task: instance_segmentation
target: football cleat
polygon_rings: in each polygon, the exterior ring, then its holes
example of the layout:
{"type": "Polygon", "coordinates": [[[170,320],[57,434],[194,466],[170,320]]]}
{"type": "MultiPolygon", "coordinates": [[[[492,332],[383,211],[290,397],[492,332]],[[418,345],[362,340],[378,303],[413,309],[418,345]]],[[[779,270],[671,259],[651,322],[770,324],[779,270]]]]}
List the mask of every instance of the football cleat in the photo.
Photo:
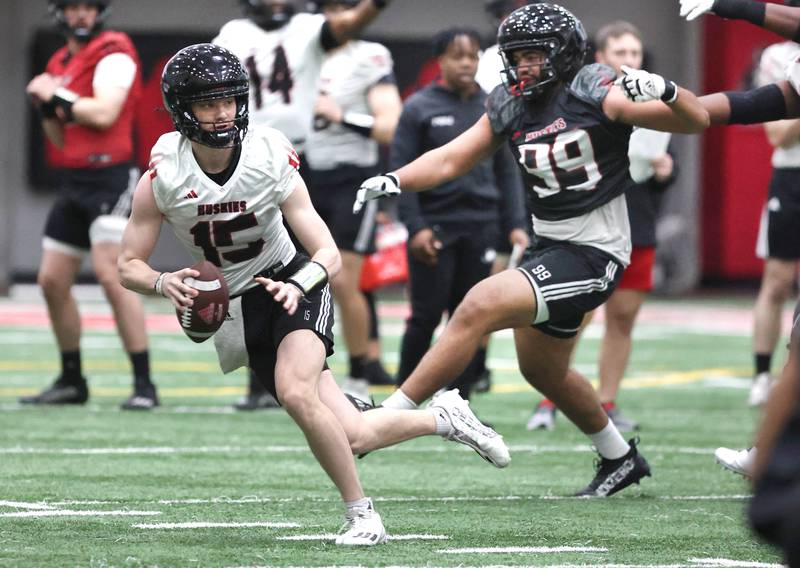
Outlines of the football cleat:
{"type": "Polygon", "coordinates": [[[473,388],[474,392],[479,393],[486,393],[491,390],[492,380],[491,371],[488,369],[484,369],[478,376],[473,384],[473,388]]]}
{"type": "Polygon", "coordinates": [[[379,360],[375,359],[366,362],[364,366],[364,373],[369,385],[384,386],[390,385],[394,386],[395,384],[394,378],[388,373],[379,360]]]}
{"type": "Polygon", "coordinates": [[[475,415],[469,407],[469,402],[461,398],[458,393],[458,389],[454,389],[435,395],[428,407],[440,410],[450,423],[451,429],[444,437],[448,440],[459,442],[472,448],[482,457],[498,468],[505,468],[510,463],[510,456],[508,448],[504,442],[503,437],[491,428],[483,424],[475,415]]]}
{"type": "Polygon", "coordinates": [[[82,377],[77,381],[73,381],[67,380],[59,376],[52,386],[35,395],[22,397],[18,400],[22,404],[30,404],[34,405],[47,404],[82,404],[86,403],[89,397],[88,389],[85,377],[82,377]]]}
{"type": "Polygon", "coordinates": [[[754,378],[748,397],[748,405],[752,407],[760,406],[767,402],[773,382],[771,375],[766,372],[760,373],[754,378]]]}
{"type": "Polygon", "coordinates": [[[574,495],[582,497],[607,497],[624,489],[634,483],[638,484],[643,477],[651,476],[651,471],[649,465],[643,456],[637,450],[638,439],[630,439],[630,451],[625,455],[617,459],[609,459],[601,457],[596,463],[596,475],[587,487],[574,495]]]}
{"type": "Polygon", "coordinates": [[[556,406],[546,398],[538,404],[526,425],[526,430],[535,430],[540,429],[549,430],[553,430],[555,426],[556,406]]]}
{"type": "Polygon", "coordinates": [[[280,405],[273,395],[266,391],[261,391],[263,392],[250,393],[237,403],[234,404],[234,409],[242,411],[251,411],[255,410],[280,408],[280,405]]]}
{"type": "Polygon", "coordinates": [[[341,390],[345,393],[368,403],[371,399],[369,391],[369,383],[367,379],[363,378],[354,378],[348,377],[341,386],[341,390]]]}
{"type": "Polygon", "coordinates": [[[714,453],[716,462],[726,469],[732,472],[748,478],[752,476],[753,463],[756,455],[756,447],[743,450],[737,450],[721,447],[716,449],[714,453]]]}
{"type": "Polygon", "coordinates": [[[335,541],[336,545],[349,546],[372,546],[384,543],[387,539],[386,532],[380,516],[374,509],[370,499],[367,506],[348,511],[345,518],[345,523],[335,541]]]}
{"type": "Polygon", "coordinates": [[[134,393],[125,401],[119,406],[123,410],[151,410],[160,405],[155,386],[150,384],[149,386],[135,389],[134,393]]]}

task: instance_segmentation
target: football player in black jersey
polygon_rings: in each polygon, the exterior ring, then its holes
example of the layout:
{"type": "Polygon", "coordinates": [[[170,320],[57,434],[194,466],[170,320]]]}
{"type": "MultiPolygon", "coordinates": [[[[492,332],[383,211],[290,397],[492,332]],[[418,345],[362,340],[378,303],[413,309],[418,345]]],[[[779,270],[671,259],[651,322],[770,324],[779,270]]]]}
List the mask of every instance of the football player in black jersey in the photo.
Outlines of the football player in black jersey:
{"type": "Polygon", "coordinates": [[[602,457],[595,477],[578,495],[607,497],[650,474],[649,466],[637,450],[635,441],[626,442],[609,420],[590,384],[567,369],[584,315],[602,304],[612,292],[629,260],[631,246],[624,192],[632,182],[628,172],[628,142],[633,126],[684,133],[699,133],[709,125],[709,115],[692,93],[657,75],[631,69],[620,86],[615,85],[616,76],[612,68],[597,64],[583,66],[587,42],[583,26],[573,14],[558,5],[539,3],[522,7],[511,14],[499,27],[498,45],[505,64],[503,83],[490,94],[486,114],[464,134],[392,173],[366,180],[358,191],[356,209],[367,200],[406,191],[422,191],[459,176],[508,142],[520,165],[530,197],[537,243],[522,266],[490,277],[472,288],[452,317],[443,334],[409,378],[383,405],[413,408],[457,376],[473,356],[483,334],[513,327],[519,367],[528,382],[556,403],[589,438],[602,457]]]}

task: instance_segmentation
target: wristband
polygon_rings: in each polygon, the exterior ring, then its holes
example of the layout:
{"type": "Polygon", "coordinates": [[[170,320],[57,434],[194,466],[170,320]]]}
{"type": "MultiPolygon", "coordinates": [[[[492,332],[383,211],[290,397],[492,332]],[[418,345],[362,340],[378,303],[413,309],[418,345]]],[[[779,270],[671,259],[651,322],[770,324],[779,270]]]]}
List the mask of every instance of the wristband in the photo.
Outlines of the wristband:
{"type": "Polygon", "coordinates": [[[354,112],[346,112],[343,116],[341,123],[342,126],[367,138],[371,137],[372,131],[374,126],[375,120],[373,116],[367,114],[354,112]]]}
{"type": "Polygon", "coordinates": [[[661,98],[662,101],[667,104],[672,104],[677,100],[678,94],[678,89],[676,84],[672,81],[667,80],[665,86],[665,91],[661,98]]]}
{"type": "Polygon", "coordinates": [[[758,26],[763,27],[765,20],[766,4],[761,2],[757,2],[750,0],[715,0],[712,9],[713,13],[721,17],[729,19],[739,19],[747,21],[758,26]]]}
{"type": "Polygon", "coordinates": [[[372,0],[372,4],[376,9],[381,10],[385,8],[389,3],[390,0],[372,0]]]}
{"type": "Polygon", "coordinates": [[[60,108],[64,111],[67,122],[72,122],[74,119],[72,108],[74,104],[79,98],[78,94],[64,87],[58,87],[55,91],[50,103],[60,108]]]}
{"type": "Polygon", "coordinates": [[[327,271],[324,266],[317,262],[312,260],[307,263],[290,277],[286,279],[286,282],[291,284],[298,288],[305,297],[322,288],[327,284],[329,279],[327,271]]]}
{"type": "Polygon", "coordinates": [[[161,272],[157,278],[154,284],[154,290],[157,295],[164,296],[163,289],[163,282],[166,276],[167,276],[167,272],[161,272]]]}
{"type": "Polygon", "coordinates": [[[51,99],[51,101],[39,104],[39,111],[42,117],[50,119],[57,118],[57,115],[55,111],[56,105],[51,99]]]}

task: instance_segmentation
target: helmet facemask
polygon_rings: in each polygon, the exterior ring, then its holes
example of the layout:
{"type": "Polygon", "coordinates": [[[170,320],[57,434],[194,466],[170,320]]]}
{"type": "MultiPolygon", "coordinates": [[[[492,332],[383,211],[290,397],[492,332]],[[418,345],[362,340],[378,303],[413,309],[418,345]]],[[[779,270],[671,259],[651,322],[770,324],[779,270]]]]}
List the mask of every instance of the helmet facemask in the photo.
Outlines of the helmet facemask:
{"type": "Polygon", "coordinates": [[[214,148],[227,148],[241,144],[248,127],[249,120],[248,111],[249,88],[230,86],[199,93],[185,98],[180,96],[181,126],[178,130],[189,139],[200,144],[214,148]],[[236,104],[236,111],[230,127],[223,129],[216,129],[217,122],[202,122],[197,118],[192,109],[192,103],[222,99],[233,97],[236,104]],[[211,124],[216,128],[210,130],[202,127],[211,124]]]}
{"type": "Polygon", "coordinates": [[[97,14],[94,23],[91,27],[82,27],[72,28],[69,24],[64,13],[64,8],[69,5],[79,4],[80,2],[67,0],[50,0],[48,3],[48,10],[55,21],[59,29],[65,36],[74,38],[80,42],[87,42],[97,33],[101,30],[110,12],[109,0],[86,1],[85,3],[93,5],[97,8],[97,14]]]}
{"type": "Polygon", "coordinates": [[[508,93],[514,96],[520,96],[528,100],[537,99],[544,95],[560,80],[553,64],[552,56],[558,49],[557,45],[550,41],[544,43],[527,45],[516,49],[509,49],[500,52],[504,68],[501,72],[501,79],[508,93]],[[545,54],[544,60],[539,67],[539,74],[537,78],[527,81],[520,77],[519,66],[514,61],[513,52],[535,50],[545,54]]]}

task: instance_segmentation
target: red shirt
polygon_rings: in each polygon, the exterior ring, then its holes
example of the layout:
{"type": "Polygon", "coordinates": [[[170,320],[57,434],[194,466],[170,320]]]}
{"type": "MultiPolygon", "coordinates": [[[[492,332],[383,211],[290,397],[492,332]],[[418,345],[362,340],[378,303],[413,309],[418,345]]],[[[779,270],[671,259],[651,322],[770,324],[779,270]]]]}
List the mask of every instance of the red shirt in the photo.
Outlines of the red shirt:
{"type": "Polygon", "coordinates": [[[134,152],[133,139],[134,110],[141,90],[141,80],[139,59],[132,42],[125,33],[113,31],[104,31],[94,37],[81,49],[73,55],[69,53],[67,45],[55,52],[48,63],[46,70],[51,75],[65,79],[63,86],[83,97],[93,97],[93,80],[96,66],[104,57],[116,53],[124,53],[133,59],[137,67],[136,76],[120,114],[115,123],[107,129],[101,130],[73,123],[64,125],[64,145],[55,161],[68,168],[101,168],[125,162],[132,161],[134,152]]]}

